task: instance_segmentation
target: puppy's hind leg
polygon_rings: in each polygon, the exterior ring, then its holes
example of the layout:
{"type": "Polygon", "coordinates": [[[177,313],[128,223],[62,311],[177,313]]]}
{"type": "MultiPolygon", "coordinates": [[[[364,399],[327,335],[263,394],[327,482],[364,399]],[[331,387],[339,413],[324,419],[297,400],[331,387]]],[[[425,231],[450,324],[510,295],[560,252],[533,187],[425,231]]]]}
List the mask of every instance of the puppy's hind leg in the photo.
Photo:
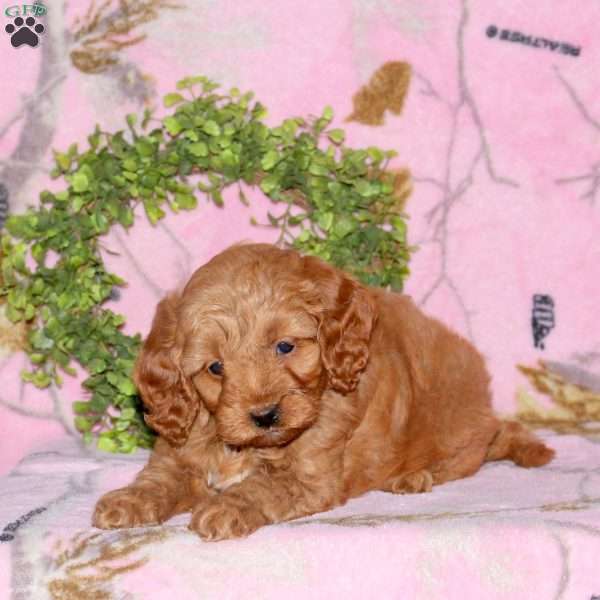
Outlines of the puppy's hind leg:
{"type": "Polygon", "coordinates": [[[446,482],[470,476],[477,472],[486,459],[486,452],[497,428],[497,422],[493,417],[481,424],[477,432],[463,435],[450,447],[438,448],[435,454],[427,459],[408,460],[401,470],[397,470],[388,475],[380,489],[395,493],[415,493],[431,491],[432,487],[446,482]]]}
{"type": "Polygon", "coordinates": [[[485,460],[490,461],[507,459],[522,467],[539,467],[548,463],[555,456],[555,451],[547,446],[520,423],[513,421],[501,421],[498,431],[488,448],[485,460]]]}
{"type": "Polygon", "coordinates": [[[410,493],[422,493],[431,491],[434,483],[432,474],[426,468],[421,470],[390,476],[381,487],[381,490],[399,494],[410,493]]]}

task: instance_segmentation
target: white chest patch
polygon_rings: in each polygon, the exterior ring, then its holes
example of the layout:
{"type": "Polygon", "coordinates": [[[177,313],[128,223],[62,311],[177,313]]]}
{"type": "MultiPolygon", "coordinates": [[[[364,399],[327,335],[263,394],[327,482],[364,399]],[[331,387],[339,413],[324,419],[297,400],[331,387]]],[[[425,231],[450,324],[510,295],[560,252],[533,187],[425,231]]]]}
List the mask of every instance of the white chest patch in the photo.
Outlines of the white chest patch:
{"type": "Polygon", "coordinates": [[[221,492],[229,487],[242,481],[251,473],[252,469],[245,469],[233,474],[235,475],[225,476],[221,471],[209,471],[207,474],[207,484],[209,487],[221,492]]]}

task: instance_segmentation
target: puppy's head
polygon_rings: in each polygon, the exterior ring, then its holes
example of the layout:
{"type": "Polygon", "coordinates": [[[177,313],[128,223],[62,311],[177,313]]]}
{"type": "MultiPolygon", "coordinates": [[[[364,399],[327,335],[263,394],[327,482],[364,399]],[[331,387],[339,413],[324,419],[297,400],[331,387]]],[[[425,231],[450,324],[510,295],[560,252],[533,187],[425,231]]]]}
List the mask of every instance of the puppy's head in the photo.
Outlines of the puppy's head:
{"type": "Polygon", "coordinates": [[[369,291],[344,274],[315,258],[301,256],[296,252],[259,244],[234,246],[216,257],[196,272],[180,296],[167,298],[159,305],[151,333],[145,344],[136,369],[136,380],[149,410],[148,423],[170,442],[177,445],[184,442],[199,411],[213,414],[219,436],[229,445],[265,447],[286,444],[314,424],[318,417],[323,392],[329,388],[346,395],[354,390],[367,363],[369,341],[375,318],[375,306],[369,291]]]}

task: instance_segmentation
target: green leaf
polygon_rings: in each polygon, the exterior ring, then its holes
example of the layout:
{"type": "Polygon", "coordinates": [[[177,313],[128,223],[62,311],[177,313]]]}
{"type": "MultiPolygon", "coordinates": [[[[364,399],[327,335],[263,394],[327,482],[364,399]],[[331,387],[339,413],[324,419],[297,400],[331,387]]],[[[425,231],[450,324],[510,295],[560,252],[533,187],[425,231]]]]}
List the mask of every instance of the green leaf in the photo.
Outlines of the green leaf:
{"type": "Polygon", "coordinates": [[[222,195],[220,190],[218,189],[213,189],[210,194],[213,201],[215,205],[219,207],[223,207],[224,203],[222,195]]]}
{"type": "Polygon", "coordinates": [[[90,431],[92,427],[92,423],[86,417],[77,416],[74,420],[74,424],[77,429],[81,432],[85,432],[90,431]]]}
{"type": "Polygon", "coordinates": [[[319,227],[325,231],[329,231],[334,221],[334,214],[331,212],[327,212],[325,213],[320,213],[317,220],[319,227]]]}
{"type": "Polygon", "coordinates": [[[120,432],[117,437],[118,437],[119,448],[118,451],[124,453],[130,453],[134,451],[136,447],[135,439],[127,432],[120,432]]]}
{"type": "Polygon", "coordinates": [[[177,93],[170,93],[165,95],[163,99],[163,103],[166,108],[168,108],[176,104],[183,102],[185,99],[181,94],[177,93]]]}
{"type": "Polygon", "coordinates": [[[325,167],[323,165],[317,164],[313,162],[313,163],[310,164],[309,169],[309,173],[316,176],[325,176],[329,175],[329,170],[325,167]]]}
{"type": "Polygon", "coordinates": [[[114,453],[118,451],[118,446],[116,442],[110,437],[106,434],[100,434],[97,445],[98,449],[102,451],[107,452],[114,453]]]}
{"type": "Polygon", "coordinates": [[[187,146],[189,152],[193,155],[197,157],[205,157],[209,155],[207,143],[202,142],[196,142],[198,143],[193,143],[187,146]]]}
{"type": "Polygon", "coordinates": [[[131,407],[127,408],[126,408],[121,411],[120,418],[126,420],[130,421],[134,419],[136,414],[136,412],[135,408],[131,407]]]}
{"type": "Polygon", "coordinates": [[[184,132],[183,136],[193,142],[197,142],[199,139],[198,133],[195,130],[189,129],[184,132]]]}
{"type": "Polygon", "coordinates": [[[279,153],[275,150],[269,150],[261,160],[261,166],[263,170],[268,171],[272,169],[276,165],[279,160],[279,153]]]}
{"type": "Polygon", "coordinates": [[[86,414],[89,410],[89,402],[75,401],[73,404],[73,409],[76,414],[86,414]]]}
{"type": "Polygon", "coordinates": [[[84,196],[79,196],[79,195],[73,197],[72,204],[73,212],[78,213],[88,200],[89,199],[84,196]]]}
{"type": "Polygon", "coordinates": [[[187,77],[183,79],[178,81],[176,85],[177,89],[182,89],[191,88],[195,85],[201,84],[203,87],[203,89],[209,91],[219,86],[204,76],[194,76],[192,77],[187,77]]]}
{"type": "Polygon", "coordinates": [[[36,278],[33,283],[33,284],[30,288],[32,295],[36,296],[42,294],[42,293],[46,288],[44,281],[40,278],[36,278]]]}
{"type": "Polygon", "coordinates": [[[78,172],[73,175],[72,180],[72,185],[75,192],[80,193],[87,191],[89,185],[89,181],[87,176],[83,173],[78,172]]]}
{"type": "Polygon", "coordinates": [[[42,389],[46,388],[51,384],[52,380],[50,375],[41,370],[36,371],[30,381],[38,388],[42,389]]]}
{"type": "Polygon", "coordinates": [[[367,180],[361,179],[356,183],[355,188],[356,192],[363,197],[368,197],[372,195],[372,189],[371,184],[367,180]]]}
{"type": "Polygon", "coordinates": [[[21,243],[16,245],[15,245],[10,255],[10,260],[12,265],[15,270],[21,273],[25,273],[27,272],[25,260],[25,256],[26,248],[25,244],[21,243]]]}
{"type": "Polygon", "coordinates": [[[190,210],[197,207],[197,200],[195,196],[191,194],[187,194],[177,193],[175,196],[175,200],[179,207],[185,210],[190,210]]]}
{"type": "Polygon", "coordinates": [[[47,357],[47,355],[43,353],[31,353],[33,354],[29,354],[29,358],[32,363],[38,365],[42,364],[46,361],[47,357]]]}
{"type": "Polygon", "coordinates": [[[260,187],[263,192],[267,195],[269,195],[273,193],[275,189],[279,188],[279,182],[278,178],[272,175],[269,175],[263,179],[260,183],[260,187]]]}
{"type": "Polygon", "coordinates": [[[296,241],[302,243],[307,241],[311,238],[311,234],[309,230],[305,229],[304,228],[296,238],[296,241]]]}
{"type": "Polygon", "coordinates": [[[71,166],[71,158],[68,154],[64,154],[59,152],[55,152],[54,155],[55,160],[59,168],[63,171],[68,171],[71,166]]]}
{"type": "Polygon", "coordinates": [[[163,121],[164,124],[167,130],[172,136],[176,136],[183,128],[181,124],[178,119],[172,116],[167,116],[163,121]]]}
{"type": "MultiPolygon", "coordinates": [[[[155,152],[155,145],[147,139],[138,139],[135,144],[135,148],[139,156],[143,158],[148,158],[153,156],[155,152]]],[[[132,162],[136,166],[130,170],[135,170],[137,167],[137,162],[132,162]]]]}
{"type": "Polygon", "coordinates": [[[27,304],[24,311],[23,316],[24,320],[26,321],[30,321],[35,316],[36,312],[34,305],[30,304],[27,304]]]}
{"type": "Polygon", "coordinates": [[[29,336],[29,340],[33,347],[34,348],[40,350],[48,350],[54,346],[54,341],[46,336],[43,329],[38,329],[31,332],[29,336]]]}
{"type": "Polygon", "coordinates": [[[332,107],[328,105],[323,110],[321,118],[327,121],[331,121],[333,118],[334,114],[333,109],[332,107]]]}
{"type": "Polygon", "coordinates": [[[155,225],[160,219],[164,218],[165,213],[155,202],[145,201],[144,206],[146,214],[151,223],[151,224],[155,225]]]}
{"type": "Polygon", "coordinates": [[[369,147],[367,151],[369,156],[374,163],[381,163],[384,159],[384,153],[379,149],[375,147],[369,147]]]}
{"type": "Polygon", "coordinates": [[[94,150],[98,148],[100,141],[100,134],[97,132],[87,137],[88,138],[88,142],[90,146],[94,150]]]}
{"type": "Polygon", "coordinates": [[[203,128],[204,132],[213,137],[221,135],[221,130],[218,124],[213,120],[209,120],[204,123],[203,128]]]}
{"type": "Polygon", "coordinates": [[[107,366],[106,361],[100,358],[93,358],[87,366],[89,371],[94,374],[102,372],[106,370],[107,366]]]}
{"type": "Polygon", "coordinates": [[[120,393],[129,396],[134,395],[138,392],[132,380],[124,378],[119,381],[119,383],[117,387],[120,393]]]}
{"type": "Polygon", "coordinates": [[[13,305],[8,305],[5,310],[6,317],[13,323],[19,322],[23,319],[23,314],[21,310],[12,306],[13,305]]]}
{"type": "Polygon", "coordinates": [[[133,159],[129,158],[124,160],[122,164],[124,169],[127,171],[134,172],[137,170],[137,163],[138,162],[133,159]]]}
{"type": "Polygon", "coordinates": [[[146,128],[148,124],[152,117],[153,113],[151,109],[147,108],[145,108],[143,114],[143,118],[141,124],[142,128],[146,128]]]}
{"type": "Polygon", "coordinates": [[[395,215],[391,217],[390,222],[395,230],[402,233],[406,233],[406,224],[404,220],[400,217],[396,215],[395,215]]]}
{"type": "Polygon", "coordinates": [[[336,221],[331,232],[339,239],[343,238],[355,229],[356,226],[354,220],[349,216],[344,215],[336,221]]]}
{"type": "Polygon", "coordinates": [[[345,132],[340,129],[333,129],[329,131],[328,130],[327,135],[331,142],[338,145],[344,142],[345,138],[345,132]]]}

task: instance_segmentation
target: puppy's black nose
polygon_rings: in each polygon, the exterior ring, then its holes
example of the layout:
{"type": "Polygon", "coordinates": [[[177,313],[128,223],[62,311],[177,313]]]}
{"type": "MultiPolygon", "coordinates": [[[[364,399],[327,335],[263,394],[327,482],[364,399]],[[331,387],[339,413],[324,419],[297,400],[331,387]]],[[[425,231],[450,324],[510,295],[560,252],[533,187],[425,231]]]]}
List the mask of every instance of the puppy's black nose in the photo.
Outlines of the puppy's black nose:
{"type": "Polygon", "coordinates": [[[255,425],[261,428],[268,428],[276,424],[279,420],[280,414],[278,405],[274,405],[261,410],[253,411],[250,414],[251,418],[255,425]]]}

